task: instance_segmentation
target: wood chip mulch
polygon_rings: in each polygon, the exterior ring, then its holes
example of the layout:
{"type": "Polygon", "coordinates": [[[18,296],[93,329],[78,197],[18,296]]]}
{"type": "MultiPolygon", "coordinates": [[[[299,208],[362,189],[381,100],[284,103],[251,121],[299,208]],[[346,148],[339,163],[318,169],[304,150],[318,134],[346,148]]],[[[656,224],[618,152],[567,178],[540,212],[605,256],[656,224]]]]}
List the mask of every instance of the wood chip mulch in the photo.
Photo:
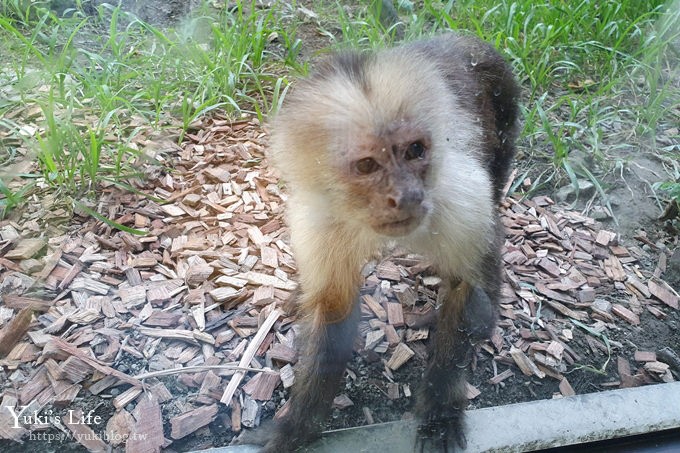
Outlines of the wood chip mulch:
{"type": "MultiPolygon", "coordinates": [[[[0,408],[0,438],[23,442],[30,434],[55,428],[71,434],[92,452],[114,446],[129,452],[158,451],[217,420],[235,432],[258,425],[262,406],[294,381],[292,366],[296,363],[294,319],[286,315],[285,304],[295,288],[295,266],[282,217],[285,195],[263,157],[268,137],[256,121],[231,122],[219,116],[203,119],[180,147],[169,146],[151,157],[173,167],[172,172],[156,172],[150,194],[161,201],[108,188],[99,207],[101,213],[128,227],[148,231],[143,237],[119,231],[91,217],[59,237],[43,237],[40,218],[24,217],[25,223],[0,221],[0,408]],[[94,398],[116,409],[97,422],[80,403],[94,398]],[[24,408],[23,414],[62,414],[61,418],[24,418],[17,427],[9,408],[24,408]]],[[[479,349],[505,368],[489,381],[496,385],[516,373],[558,381],[562,396],[575,394],[564,372],[585,361],[569,344],[578,335],[594,350],[607,351],[611,345],[606,333],[617,324],[638,325],[645,310],[661,320],[678,307],[678,294],[660,278],[667,256],[650,257],[640,246],[623,247],[614,233],[600,229],[593,220],[557,206],[547,196],[527,200],[507,199],[502,208],[507,234],[504,255],[507,282],[502,295],[501,318],[495,335],[479,349]],[[643,273],[639,262],[658,258],[657,270],[643,273]]],[[[367,263],[361,299],[363,316],[359,349],[374,351],[383,360],[387,395],[391,398],[410,397],[410,387],[394,383],[392,374],[422,350],[430,329],[418,321],[436,306],[440,281],[420,257],[393,249],[382,261],[367,263]]],[[[639,351],[635,357],[639,367],[618,356],[618,380],[610,385],[623,387],[676,380],[672,371],[678,356],[659,357],[654,351],[639,351]]],[[[334,401],[338,408],[353,404],[345,394],[334,401]]],[[[469,398],[481,392],[469,384],[469,398]]]]}

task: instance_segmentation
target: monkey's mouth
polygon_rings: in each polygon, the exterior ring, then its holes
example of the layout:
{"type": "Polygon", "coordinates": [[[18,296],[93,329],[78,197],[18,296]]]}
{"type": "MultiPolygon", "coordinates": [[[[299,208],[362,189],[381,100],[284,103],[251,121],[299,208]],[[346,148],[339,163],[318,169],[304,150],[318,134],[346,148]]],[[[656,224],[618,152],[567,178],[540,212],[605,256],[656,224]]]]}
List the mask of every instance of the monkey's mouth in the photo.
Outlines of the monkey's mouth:
{"type": "Polygon", "coordinates": [[[417,226],[419,222],[415,216],[410,216],[400,220],[381,223],[378,227],[379,232],[386,235],[391,236],[400,236],[405,235],[411,232],[417,226]]]}
{"type": "Polygon", "coordinates": [[[414,221],[414,217],[410,216],[402,220],[384,223],[382,226],[387,228],[408,226],[410,224],[414,221]]]}

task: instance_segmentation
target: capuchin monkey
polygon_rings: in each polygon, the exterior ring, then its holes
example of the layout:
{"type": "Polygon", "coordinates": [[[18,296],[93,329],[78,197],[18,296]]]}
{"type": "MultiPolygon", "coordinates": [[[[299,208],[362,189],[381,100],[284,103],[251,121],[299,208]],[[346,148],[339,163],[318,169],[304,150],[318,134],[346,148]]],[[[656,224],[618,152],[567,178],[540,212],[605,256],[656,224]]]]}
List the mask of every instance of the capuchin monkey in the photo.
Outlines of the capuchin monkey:
{"type": "Polygon", "coordinates": [[[464,372],[471,360],[474,343],[489,337],[494,326],[501,284],[501,249],[503,233],[497,210],[514,152],[518,111],[518,88],[509,66],[491,46],[470,36],[449,34],[374,53],[343,52],[330,57],[308,78],[297,83],[272,124],[271,158],[286,182],[289,194],[287,209],[292,245],[299,272],[298,308],[303,329],[298,342],[301,356],[287,406],[270,424],[241,436],[235,443],[256,443],[267,453],[292,451],[316,438],[323,428],[349,359],[361,313],[358,297],[363,263],[377,251],[394,242],[431,259],[447,294],[438,311],[428,364],[422,376],[415,409],[420,425],[416,449],[428,444],[443,450],[465,445],[462,416],[467,405],[464,372]]]}

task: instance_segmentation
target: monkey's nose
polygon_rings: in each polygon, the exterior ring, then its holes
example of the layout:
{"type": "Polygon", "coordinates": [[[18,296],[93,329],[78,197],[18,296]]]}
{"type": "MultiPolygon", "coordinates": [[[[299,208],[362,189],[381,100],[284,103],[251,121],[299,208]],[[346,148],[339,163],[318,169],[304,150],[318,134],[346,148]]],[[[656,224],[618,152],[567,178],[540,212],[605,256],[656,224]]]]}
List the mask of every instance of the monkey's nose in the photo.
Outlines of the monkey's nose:
{"type": "Polygon", "coordinates": [[[404,210],[414,208],[419,206],[423,202],[424,196],[424,192],[420,190],[411,190],[403,193],[395,194],[388,196],[387,200],[387,204],[390,209],[395,209],[404,210]]]}

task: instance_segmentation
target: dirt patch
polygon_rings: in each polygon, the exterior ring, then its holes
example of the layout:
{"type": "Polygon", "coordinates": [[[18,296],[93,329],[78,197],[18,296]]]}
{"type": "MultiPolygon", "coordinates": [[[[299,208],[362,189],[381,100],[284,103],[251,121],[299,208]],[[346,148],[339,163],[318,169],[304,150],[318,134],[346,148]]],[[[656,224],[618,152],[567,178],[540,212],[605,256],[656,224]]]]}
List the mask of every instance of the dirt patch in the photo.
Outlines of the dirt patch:
{"type": "Polygon", "coordinates": [[[201,4],[201,0],[169,0],[165,1],[153,0],[138,1],[134,0],[121,0],[117,2],[110,2],[103,0],[93,0],[78,2],[71,0],[52,0],[49,2],[52,10],[59,16],[68,15],[72,14],[76,9],[77,3],[81,3],[84,11],[89,14],[96,15],[96,8],[105,4],[115,6],[120,6],[121,11],[131,13],[141,20],[156,26],[170,26],[174,25],[194,10],[201,4]]]}

